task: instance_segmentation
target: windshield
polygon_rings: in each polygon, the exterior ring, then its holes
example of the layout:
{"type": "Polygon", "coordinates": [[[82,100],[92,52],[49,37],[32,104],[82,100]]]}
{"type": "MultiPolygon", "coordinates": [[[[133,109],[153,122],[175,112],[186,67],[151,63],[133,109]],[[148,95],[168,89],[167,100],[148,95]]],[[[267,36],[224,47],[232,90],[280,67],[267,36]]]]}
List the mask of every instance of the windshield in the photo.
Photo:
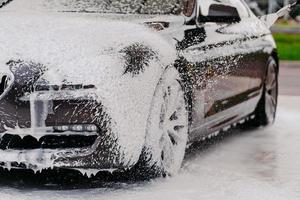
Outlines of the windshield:
{"type": "Polygon", "coordinates": [[[0,6],[2,2],[8,2],[5,7],[10,10],[22,10],[26,9],[33,10],[44,10],[64,12],[90,12],[109,13],[132,14],[178,14],[181,12],[182,4],[181,0],[11,0],[0,0],[0,6]]]}

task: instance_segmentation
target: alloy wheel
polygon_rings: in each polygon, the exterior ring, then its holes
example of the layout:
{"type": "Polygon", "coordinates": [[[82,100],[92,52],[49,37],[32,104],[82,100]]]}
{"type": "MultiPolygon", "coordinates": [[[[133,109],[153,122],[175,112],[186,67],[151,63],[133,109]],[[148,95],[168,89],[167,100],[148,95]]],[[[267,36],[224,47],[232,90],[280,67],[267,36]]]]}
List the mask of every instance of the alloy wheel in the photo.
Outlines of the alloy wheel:
{"type": "Polygon", "coordinates": [[[265,108],[266,116],[268,120],[269,123],[273,123],[275,120],[276,113],[277,107],[278,86],[278,82],[277,73],[276,64],[274,60],[273,60],[269,63],[268,68],[268,70],[266,79],[265,84],[265,108]]]}
{"type": "Polygon", "coordinates": [[[187,140],[188,124],[188,115],[185,102],[184,93],[180,84],[177,80],[174,80],[164,89],[163,94],[163,103],[161,106],[159,128],[162,134],[159,142],[159,146],[161,153],[161,163],[162,167],[167,175],[171,175],[177,171],[180,167],[184,156],[187,140]]]}

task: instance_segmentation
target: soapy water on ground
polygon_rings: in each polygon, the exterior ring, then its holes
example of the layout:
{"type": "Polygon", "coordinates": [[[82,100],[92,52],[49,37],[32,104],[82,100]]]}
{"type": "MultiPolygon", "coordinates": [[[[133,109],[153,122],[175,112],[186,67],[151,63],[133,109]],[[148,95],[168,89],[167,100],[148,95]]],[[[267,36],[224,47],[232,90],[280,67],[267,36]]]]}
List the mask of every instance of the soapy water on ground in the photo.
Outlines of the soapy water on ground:
{"type": "Polygon", "coordinates": [[[207,199],[228,199],[233,200],[237,199],[242,200],[252,199],[275,200],[280,199],[287,200],[300,199],[300,172],[299,174],[300,164],[299,156],[300,150],[299,145],[300,137],[299,133],[300,107],[298,104],[300,97],[282,96],[281,95],[277,121],[274,126],[252,130],[233,130],[228,136],[205,144],[197,144],[189,149],[182,170],[176,177],[161,179],[157,179],[146,182],[114,182],[107,185],[102,185],[97,188],[89,189],[78,188],[74,190],[54,190],[29,187],[23,187],[1,184],[0,195],[1,200],[15,199],[16,200],[31,200],[35,199],[62,200],[76,199],[80,200],[87,199],[91,200],[108,199],[128,199],[132,200],[137,199],[170,199],[174,200],[207,199]]]}

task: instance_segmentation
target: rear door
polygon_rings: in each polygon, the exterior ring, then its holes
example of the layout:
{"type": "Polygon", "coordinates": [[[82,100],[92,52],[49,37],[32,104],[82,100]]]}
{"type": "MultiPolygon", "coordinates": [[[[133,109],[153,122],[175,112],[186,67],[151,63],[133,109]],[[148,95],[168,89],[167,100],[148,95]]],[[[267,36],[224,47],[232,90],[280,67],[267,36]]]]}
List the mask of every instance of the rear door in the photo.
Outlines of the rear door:
{"type": "MultiPolygon", "coordinates": [[[[199,108],[204,107],[204,112],[200,109],[194,111],[195,120],[192,126],[192,130],[201,130],[201,132],[211,132],[223,126],[244,116],[247,108],[247,100],[251,92],[249,88],[251,71],[249,71],[250,60],[256,52],[257,47],[248,36],[251,31],[248,26],[251,16],[248,11],[239,0],[221,0],[220,2],[236,7],[242,20],[238,23],[206,23],[201,26],[189,25],[185,33],[185,41],[193,41],[186,45],[181,45],[182,54],[190,64],[193,72],[197,74],[197,87],[194,88],[194,94],[200,94],[204,97],[197,100],[196,98],[194,107],[199,108]],[[198,118],[201,114],[204,118],[198,118]]],[[[186,44],[186,42],[181,43],[186,44]]]]}
{"type": "MultiPolygon", "coordinates": [[[[212,118],[218,118],[225,123],[232,119],[233,120],[239,119],[253,112],[260,97],[262,86],[262,81],[265,74],[267,60],[268,60],[270,49],[273,48],[268,37],[270,37],[270,33],[257,17],[253,15],[243,0],[230,0],[231,5],[236,7],[241,17],[241,21],[238,23],[228,23],[228,24],[216,29],[216,33],[228,38],[224,46],[220,45],[219,47],[227,56],[220,55],[227,67],[221,67],[221,69],[225,69],[222,75],[213,76],[212,79],[216,79],[212,87],[213,90],[208,90],[206,95],[207,101],[206,114],[208,123],[213,119],[208,116],[215,113],[216,115],[212,118]],[[212,103],[209,98],[212,97],[217,96],[212,103]],[[210,108],[209,104],[214,104],[210,108]]],[[[213,126],[222,125],[223,124],[219,122],[213,126]]],[[[227,2],[229,0],[223,0],[227,2]]]]}

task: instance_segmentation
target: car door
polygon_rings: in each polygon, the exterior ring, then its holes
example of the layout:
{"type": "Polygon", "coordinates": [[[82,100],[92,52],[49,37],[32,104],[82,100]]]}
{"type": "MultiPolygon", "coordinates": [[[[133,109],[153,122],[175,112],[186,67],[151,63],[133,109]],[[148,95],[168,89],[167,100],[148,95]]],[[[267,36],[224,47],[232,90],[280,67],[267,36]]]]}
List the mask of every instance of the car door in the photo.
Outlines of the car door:
{"type": "Polygon", "coordinates": [[[193,114],[194,120],[190,131],[199,133],[199,131],[203,133],[211,132],[217,129],[243,117],[247,106],[247,99],[250,92],[249,87],[250,80],[249,75],[250,72],[247,67],[250,64],[251,52],[255,52],[255,46],[247,37],[247,28],[246,19],[251,17],[248,11],[239,4],[240,0],[222,0],[217,3],[223,2],[233,7],[236,7],[242,20],[238,24],[228,21],[224,23],[205,23],[197,26],[192,23],[186,25],[185,36],[183,40],[179,42],[180,53],[187,61],[192,72],[193,76],[195,76],[196,82],[193,93],[197,95],[194,102],[194,108],[203,108],[194,110],[193,114]]]}
{"type": "Polygon", "coordinates": [[[261,73],[258,69],[262,70],[263,67],[259,66],[265,58],[258,53],[258,47],[262,49],[264,45],[260,45],[261,40],[252,38],[258,38],[253,28],[249,28],[249,24],[253,19],[247,9],[239,4],[236,5],[234,1],[241,3],[239,0],[230,1],[230,5],[237,7],[242,19],[239,23],[231,23],[230,21],[225,23],[205,23],[200,25],[196,25],[195,21],[193,0],[186,1],[191,2],[186,12],[184,10],[185,19],[181,16],[168,16],[150,19],[142,22],[154,29],[177,48],[180,62],[175,62],[176,67],[180,70],[184,68],[183,70],[189,80],[188,84],[189,92],[192,96],[192,121],[190,130],[191,134],[191,138],[199,136],[199,133],[206,134],[216,130],[245,116],[248,111],[248,99],[253,95],[257,96],[259,92],[253,93],[254,90],[250,86],[251,79],[259,77],[261,73]]]}
{"type": "MultiPolygon", "coordinates": [[[[228,66],[221,78],[223,80],[219,81],[220,77],[214,76],[217,79],[215,87],[212,87],[215,91],[208,92],[206,96],[208,103],[210,100],[210,96],[215,96],[218,92],[222,99],[217,99],[218,102],[214,101],[215,108],[208,107],[212,113],[218,113],[214,118],[220,116],[221,120],[225,117],[225,123],[233,119],[240,119],[248,115],[253,112],[260,98],[262,89],[262,81],[266,71],[266,65],[273,47],[272,43],[270,41],[270,31],[262,24],[260,20],[253,15],[243,0],[230,0],[232,6],[236,7],[241,17],[241,21],[238,23],[229,23],[216,30],[217,34],[225,35],[229,38],[226,45],[224,45],[224,49],[229,55],[228,66]],[[223,88],[228,86],[230,88],[223,88]],[[224,94],[225,91],[229,93],[224,94]]],[[[212,121],[208,116],[207,121],[212,121]]]]}

